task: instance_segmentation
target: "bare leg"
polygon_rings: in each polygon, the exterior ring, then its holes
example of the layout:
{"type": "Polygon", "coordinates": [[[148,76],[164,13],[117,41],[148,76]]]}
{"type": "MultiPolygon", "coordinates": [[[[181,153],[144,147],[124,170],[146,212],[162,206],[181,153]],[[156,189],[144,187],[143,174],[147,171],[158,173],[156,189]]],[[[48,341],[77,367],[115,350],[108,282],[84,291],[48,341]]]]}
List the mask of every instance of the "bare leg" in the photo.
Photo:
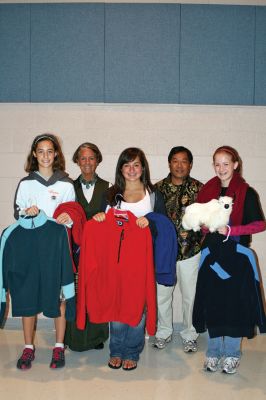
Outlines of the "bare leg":
{"type": "Polygon", "coordinates": [[[55,318],[54,321],[56,333],[56,342],[55,346],[53,350],[51,363],[50,364],[50,368],[54,369],[57,368],[61,368],[65,366],[64,343],[64,338],[66,326],[65,313],[66,305],[64,301],[62,301],[60,305],[60,310],[61,314],[60,317],[55,318]]]}
{"type": "Polygon", "coordinates": [[[65,330],[66,328],[65,311],[66,305],[64,301],[62,301],[60,306],[61,316],[54,319],[55,328],[56,332],[56,342],[59,343],[64,343],[65,330]]]}
{"type": "Polygon", "coordinates": [[[17,368],[21,370],[26,370],[31,368],[32,362],[35,358],[34,340],[35,332],[36,320],[37,322],[37,316],[33,316],[29,317],[22,317],[23,332],[24,334],[25,347],[23,350],[21,357],[18,359],[17,364],[17,368]]]}
{"type": "Polygon", "coordinates": [[[33,316],[31,317],[22,317],[22,323],[23,327],[24,339],[26,345],[33,345],[35,333],[35,326],[37,318],[37,316],[33,316]]]}

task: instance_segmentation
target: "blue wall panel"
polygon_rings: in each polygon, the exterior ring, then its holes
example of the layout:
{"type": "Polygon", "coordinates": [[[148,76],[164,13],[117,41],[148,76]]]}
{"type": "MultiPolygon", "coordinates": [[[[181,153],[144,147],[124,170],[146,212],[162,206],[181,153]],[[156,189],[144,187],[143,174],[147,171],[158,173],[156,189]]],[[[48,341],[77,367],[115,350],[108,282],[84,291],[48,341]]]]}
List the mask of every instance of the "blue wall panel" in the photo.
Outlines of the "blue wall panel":
{"type": "Polygon", "coordinates": [[[57,4],[33,4],[31,15],[32,58],[31,71],[31,102],[102,102],[104,98],[104,4],[57,4]]]}
{"type": "Polygon", "coordinates": [[[106,4],[106,31],[105,62],[105,102],[146,103],[179,103],[179,43],[180,21],[180,5],[168,4],[106,4]]]}
{"type": "Polygon", "coordinates": [[[43,4],[0,4],[0,102],[100,102],[214,104],[266,105],[266,7],[211,5],[147,4],[61,3],[43,4]]]}
{"type": "Polygon", "coordinates": [[[0,7],[0,102],[30,102],[30,5],[2,4],[0,7]]]}
{"type": "Polygon", "coordinates": [[[255,105],[266,105],[266,7],[256,7],[256,47],[255,70],[255,105]]]}
{"type": "Polygon", "coordinates": [[[253,104],[254,94],[254,50],[255,14],[255,7],[207,5],[181,5],[181,33],[180,76],[180,103],[211,104],[253,104]]]}

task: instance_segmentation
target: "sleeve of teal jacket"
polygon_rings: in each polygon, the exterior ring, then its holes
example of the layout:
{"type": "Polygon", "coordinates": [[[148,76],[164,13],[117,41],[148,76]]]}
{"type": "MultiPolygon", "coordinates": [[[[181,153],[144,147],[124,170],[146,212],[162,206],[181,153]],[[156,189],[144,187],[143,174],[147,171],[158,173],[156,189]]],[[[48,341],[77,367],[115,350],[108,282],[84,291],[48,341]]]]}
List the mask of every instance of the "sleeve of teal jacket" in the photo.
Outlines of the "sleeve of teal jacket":
{"type": "Polygon", "coordinates": [[[8,236],[7,231],[7,230],[2,233],[0,247],[0,302],[1,300],[0,307],[0,327],[2,327],[4,320],[6,308],[6,283],[4,266],[3,261],[3,257],[6,240],[8,236]]]}
{"type": "Polygon", "coordinates": [[[0,302],[1,300],[0,309],[0,327],[1,327],[4,321],[5,314],[6,308],[6,293],[8,289],[7,274],[8,276],[9,263],[4,262],[5,258],[4,256],[4,252],[6,249],[6,245],[9,237],[13,230],[15,230],[18,225],[18,222],[15,222],[15,223],[11,225],[2,232],[0,246],[0,302]]]}
{"type": "Polygon", "coordinates": [[[64,297],[66,301],[66,309],[65,316],[66,320],[70,321],[74,321],[76,316],[75,288],[74,285],[74,276],[72,264],[72,260],[70,252],[70,249],[68,241],[68,235],[65,226],[62,235],[61,251],[62,253],[61,261],[62,281],[62,290],[64,297]]]}

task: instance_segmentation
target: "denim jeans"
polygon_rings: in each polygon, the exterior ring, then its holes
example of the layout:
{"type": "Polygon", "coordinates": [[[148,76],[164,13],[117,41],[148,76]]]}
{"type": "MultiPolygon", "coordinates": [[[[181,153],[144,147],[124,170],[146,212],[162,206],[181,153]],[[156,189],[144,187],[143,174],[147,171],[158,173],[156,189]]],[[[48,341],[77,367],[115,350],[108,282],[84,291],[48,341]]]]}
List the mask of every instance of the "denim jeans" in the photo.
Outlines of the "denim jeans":
{"type": "Polygon", "coordinates": [[[235,338],[227,336],[223,336],[225,337],[220,337],[212,338],[208,337],[208,348],[206,354],[207,357],[216,357],[220,359],[222,357],[238,357],[238,359],[241,355],[241,352],[240,347],[242,338],[235,338]]]}
{"type": "Polygon", "coordinates": [[[128,359],[130,360],[139,361],[139,355],[144,348],[145,338],[145,313],[140,322],[137,326],[133,327],[128,325],[124,323],[116,322],[110,322],[110,342],[109,346],[110,350],[110,357],[119,357],[124,360],[128,359]]]}

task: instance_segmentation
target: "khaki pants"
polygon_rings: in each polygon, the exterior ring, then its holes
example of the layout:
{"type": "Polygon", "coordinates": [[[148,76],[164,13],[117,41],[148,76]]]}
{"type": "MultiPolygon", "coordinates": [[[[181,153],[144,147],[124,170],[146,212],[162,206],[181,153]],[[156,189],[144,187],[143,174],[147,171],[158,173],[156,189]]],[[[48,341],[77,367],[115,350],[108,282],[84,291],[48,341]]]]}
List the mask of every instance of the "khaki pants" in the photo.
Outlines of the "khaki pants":
{"type": "MultiPolygon", "coordinates": [[[[180,289],[182,298],[182,308],[184,329],[180,333],[183,340],[196,340],[198,336],[192,324],[192,316],[197,279],[200,256],[200,253],[186,260],[176,262],[177,283],[180,289]]],[[[174,286],[170,287],[157,284],[157,296],[158,318],[156,337],[165,339],[172,335],[173,331],[173,309],[172,305],[173,299],[174,286]]]]}

